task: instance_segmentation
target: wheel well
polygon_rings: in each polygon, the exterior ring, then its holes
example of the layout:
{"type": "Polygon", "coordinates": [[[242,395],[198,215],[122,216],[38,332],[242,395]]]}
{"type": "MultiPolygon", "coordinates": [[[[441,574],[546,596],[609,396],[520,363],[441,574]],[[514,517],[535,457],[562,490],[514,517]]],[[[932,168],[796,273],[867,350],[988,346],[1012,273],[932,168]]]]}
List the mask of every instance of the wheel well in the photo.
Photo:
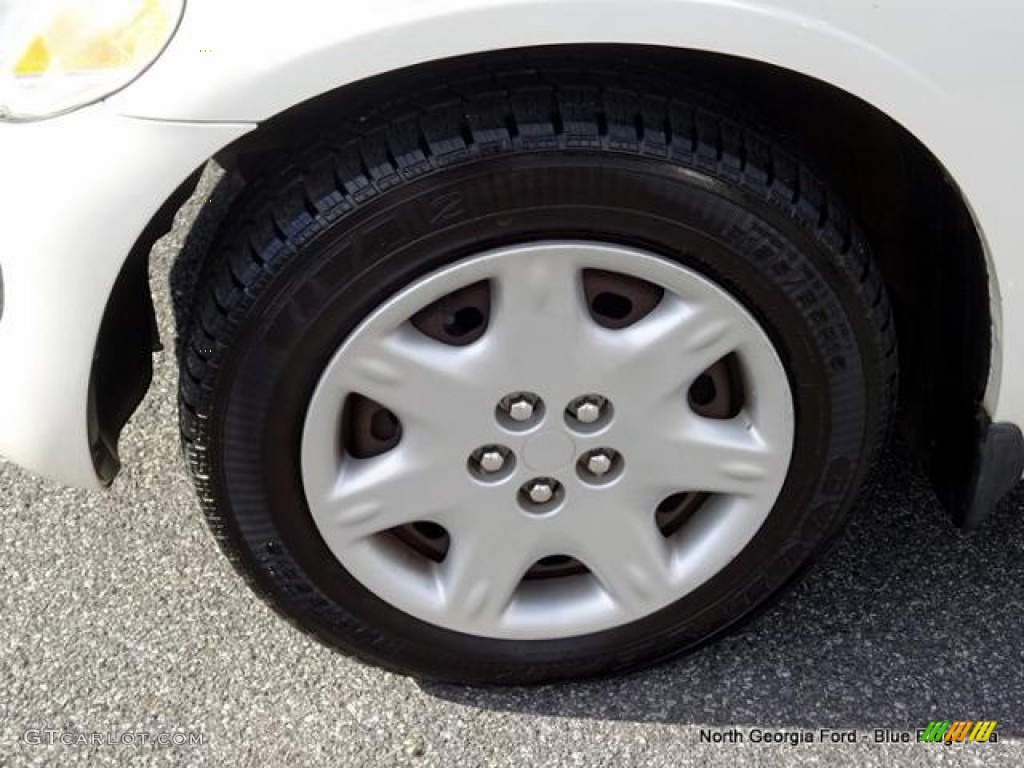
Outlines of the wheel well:
{"type": "Polygon", "coordinates": [[[867,103],[819,80],[760,63],[700,54],[683,54],[681,58],[718,86],[748,102],[772,127],[783,131],[841,195],[864,230],[885,280],[893,307],[899,343],[900,387],[897,427],[905,443],[923,462],[944,505],[959,519],[968,500],[980,426],[987,427],[989,420],[982,406],[991,366],[992,336],[988,270],[981,239],[960,190],[937,159],[907,130],[867,103]]]}
{"type": "Polygon", "coordinates": [[[112,482],[120,468],[118,444],[122,429],[144,398],[152,379],[152,353],[161,349],[153,301],[149,288],[148,270],[150,253],[156,241],[171,229],[177,211],[193,192],[202,172],[200,167],[187,177],[164,202],[139,236],[125,260],[107,302],[99,331],[90,375],[87,418],[87,431],[93,464],[98,477],[105,484],[112,482]]]}
{"type": "MultiPolygon", "coordinates": [[[[250,179],[259,176],[268,154],[310,136],[341,113],[349,118],[378,107],[388,94],[413,94],[468,73],[519,70],[594,62],[641,75],[696,84],[711,97],[747,104],[753,117],[768,126],[820,170],[852,210],[867,235],[891,294],[900,345],[901,391],[898,425],[907,442],[932,469],[941,498],[955,508],[967,483],[990,363],[991,333],[987,270],[981,242],[963,197],[937,159],[905,129],[867,103],[819,80],[762,63],[718,54],[639,46],[586,45],[535,48],[473,55],[421,65],[340,88],[280,114],[218,155],[218,162],[250,179]]],[[[178,263],[175,272],[198,276],[202,265],[178,263]]],[[[190,248],[184,260],[202,260],[206,248],[190,248]]]]}

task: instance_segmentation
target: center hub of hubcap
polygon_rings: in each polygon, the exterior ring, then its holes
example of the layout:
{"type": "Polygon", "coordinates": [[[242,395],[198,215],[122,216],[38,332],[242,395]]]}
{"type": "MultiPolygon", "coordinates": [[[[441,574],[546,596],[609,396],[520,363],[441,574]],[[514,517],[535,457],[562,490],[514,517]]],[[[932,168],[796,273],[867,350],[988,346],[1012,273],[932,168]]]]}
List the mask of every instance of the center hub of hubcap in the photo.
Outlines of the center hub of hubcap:
{"type": "Polygon", "coordinates": [[[531,437],[526,443],[523,450],[523,458],[527,466],[536,473],[545,474],[551,474],[565,467],[573,461],[576,451],[575,446],[571,438],[564,433],[556,431],[545,431],[531,437]]]}

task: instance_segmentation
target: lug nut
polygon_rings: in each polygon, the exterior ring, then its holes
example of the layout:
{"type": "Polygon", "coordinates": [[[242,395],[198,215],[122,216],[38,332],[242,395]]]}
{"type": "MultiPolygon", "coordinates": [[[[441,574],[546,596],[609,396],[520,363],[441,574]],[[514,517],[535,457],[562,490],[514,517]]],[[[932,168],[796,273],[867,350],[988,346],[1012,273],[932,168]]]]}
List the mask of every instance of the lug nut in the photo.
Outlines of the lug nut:
{"type": "Polygon", "coordinates": [[[604,485],[614,480],[623,471],[624,463],[622,455],[612,448],[602,447],[583,454],[577,463],[577,474],[583,482],[592,485],[604,485]]]}
{"type": "Polygon", "coordinates": [[[490,474],[496,473],[502,470],[505,465],[505,456],[498,450],[487,450],[480,455],[478,462],[480,469],[484,472],[490,474]]]}
{"type": "Polygon", "coordinates": [[[508,408],[508,412],[511,419],[517,422],[526,422],[532,419],[535,410],[533,402],[524,397],[519,397],[511,401],[508,408]]]}
{"type": "Polygon", "coordinates": [[[544,402],[539,396],[531,392],[521,391],[512,393],[502,398],[498,403],[496,409],[496,414],[499,424],[512,431],[521,431],[531,428],[542,420],[544,416],[544,402]]]}
{"type": "Polygon", "coordinates": [[[581,424],[592,424],[598,421],[602,414],[603,402],[591,397],[587,397],[578,401],[571,406],[571,413],[581,424]]]}
{"type": "Polygon", "coordinates": [[[531,501],[537,504],[545,504],[549,502],[554,498],[555,490],[552,483],[548,481],[535,481],[528,486],[527,493],[531,501]]]}
{"type": "Polygon", "coordinates": [[[613,458],[606,451],[598,451],[590,456],[587,460],[586,465],[587,470],[592,474],[599,477],[605,476],[611,471],[613,464],[613,458]]]}
{"type": "Polygon", "coordinates": [[[550,477],[538,477],[530,480],[521,486],[518,495],[518,500],[522,509],[529,514],[542,515],[553,511],[564,500],[565,492],[560,482],[550,477]]]}

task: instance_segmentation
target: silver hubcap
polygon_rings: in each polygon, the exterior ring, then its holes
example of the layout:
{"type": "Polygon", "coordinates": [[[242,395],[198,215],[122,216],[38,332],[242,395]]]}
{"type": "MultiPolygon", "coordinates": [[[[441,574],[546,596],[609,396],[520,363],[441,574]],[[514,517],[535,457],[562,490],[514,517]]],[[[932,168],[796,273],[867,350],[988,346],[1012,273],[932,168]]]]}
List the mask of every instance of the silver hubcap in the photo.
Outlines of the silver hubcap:
{"type": "Polygon", "coordinates": [[[362,585],[402,611],[444,628],[486,637],[516,639],[561,638],[609,629],[644,617],[685,596],[723,569],[752,539],[774,505],[789,469],[795,415],[787,375],[768,337],[740,303],[699,274],[643,251],[600,243],[548,242],[496,250],[441,269],[407,288],[372,313],[347,339],[328,365],[311,399],[302,437],[302,479],[313,519],[333,555],[362,585]],[[445,343],[421,331],[412,318],[452,294],[484,282],[490,303],[477,336],[469,344],[445,343]],[[352,455],[339,437],[353,395],[371,400],[400,426],[400,436],[375,456],[352,455]],[[629,297],[595,298],[587,282],[590,272],[614,285],[614,276],[660,291],[648,311],[630,321],[601,323],[595,307],[621,320],[629,297]],[[394,532],[425,526],[446,545],[429,557],[394,532]],[[700,406],[732,380],[728,411],[700,406]],[[544,579],[543,565],[556,561],[572,565],[544,579]]]}

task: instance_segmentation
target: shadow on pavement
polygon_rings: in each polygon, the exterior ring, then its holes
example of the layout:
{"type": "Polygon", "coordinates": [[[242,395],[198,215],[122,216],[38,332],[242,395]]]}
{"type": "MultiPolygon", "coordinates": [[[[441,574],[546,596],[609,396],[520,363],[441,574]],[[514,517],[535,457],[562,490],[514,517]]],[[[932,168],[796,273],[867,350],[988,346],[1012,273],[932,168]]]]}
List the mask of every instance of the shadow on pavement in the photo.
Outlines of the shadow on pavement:
{"type": "Polygon", "coordinates": [[[605,681],[527,689],[479,689],[423,683],[424,691],[439,698],[481,708],[568,717],[723,726],[742,725],[777,728],[840,728],[913,730],[933,719],[997,719],[1001,736],[1024,735],[1024,483],[1016,489],[979,531],[963,534],[954,529],[921,474],[902,459],[889,454],[882,462],[881,483],[856,513],[840,542],[807,578],[760,618],[696,653],[645,672],[605,681]]]}

